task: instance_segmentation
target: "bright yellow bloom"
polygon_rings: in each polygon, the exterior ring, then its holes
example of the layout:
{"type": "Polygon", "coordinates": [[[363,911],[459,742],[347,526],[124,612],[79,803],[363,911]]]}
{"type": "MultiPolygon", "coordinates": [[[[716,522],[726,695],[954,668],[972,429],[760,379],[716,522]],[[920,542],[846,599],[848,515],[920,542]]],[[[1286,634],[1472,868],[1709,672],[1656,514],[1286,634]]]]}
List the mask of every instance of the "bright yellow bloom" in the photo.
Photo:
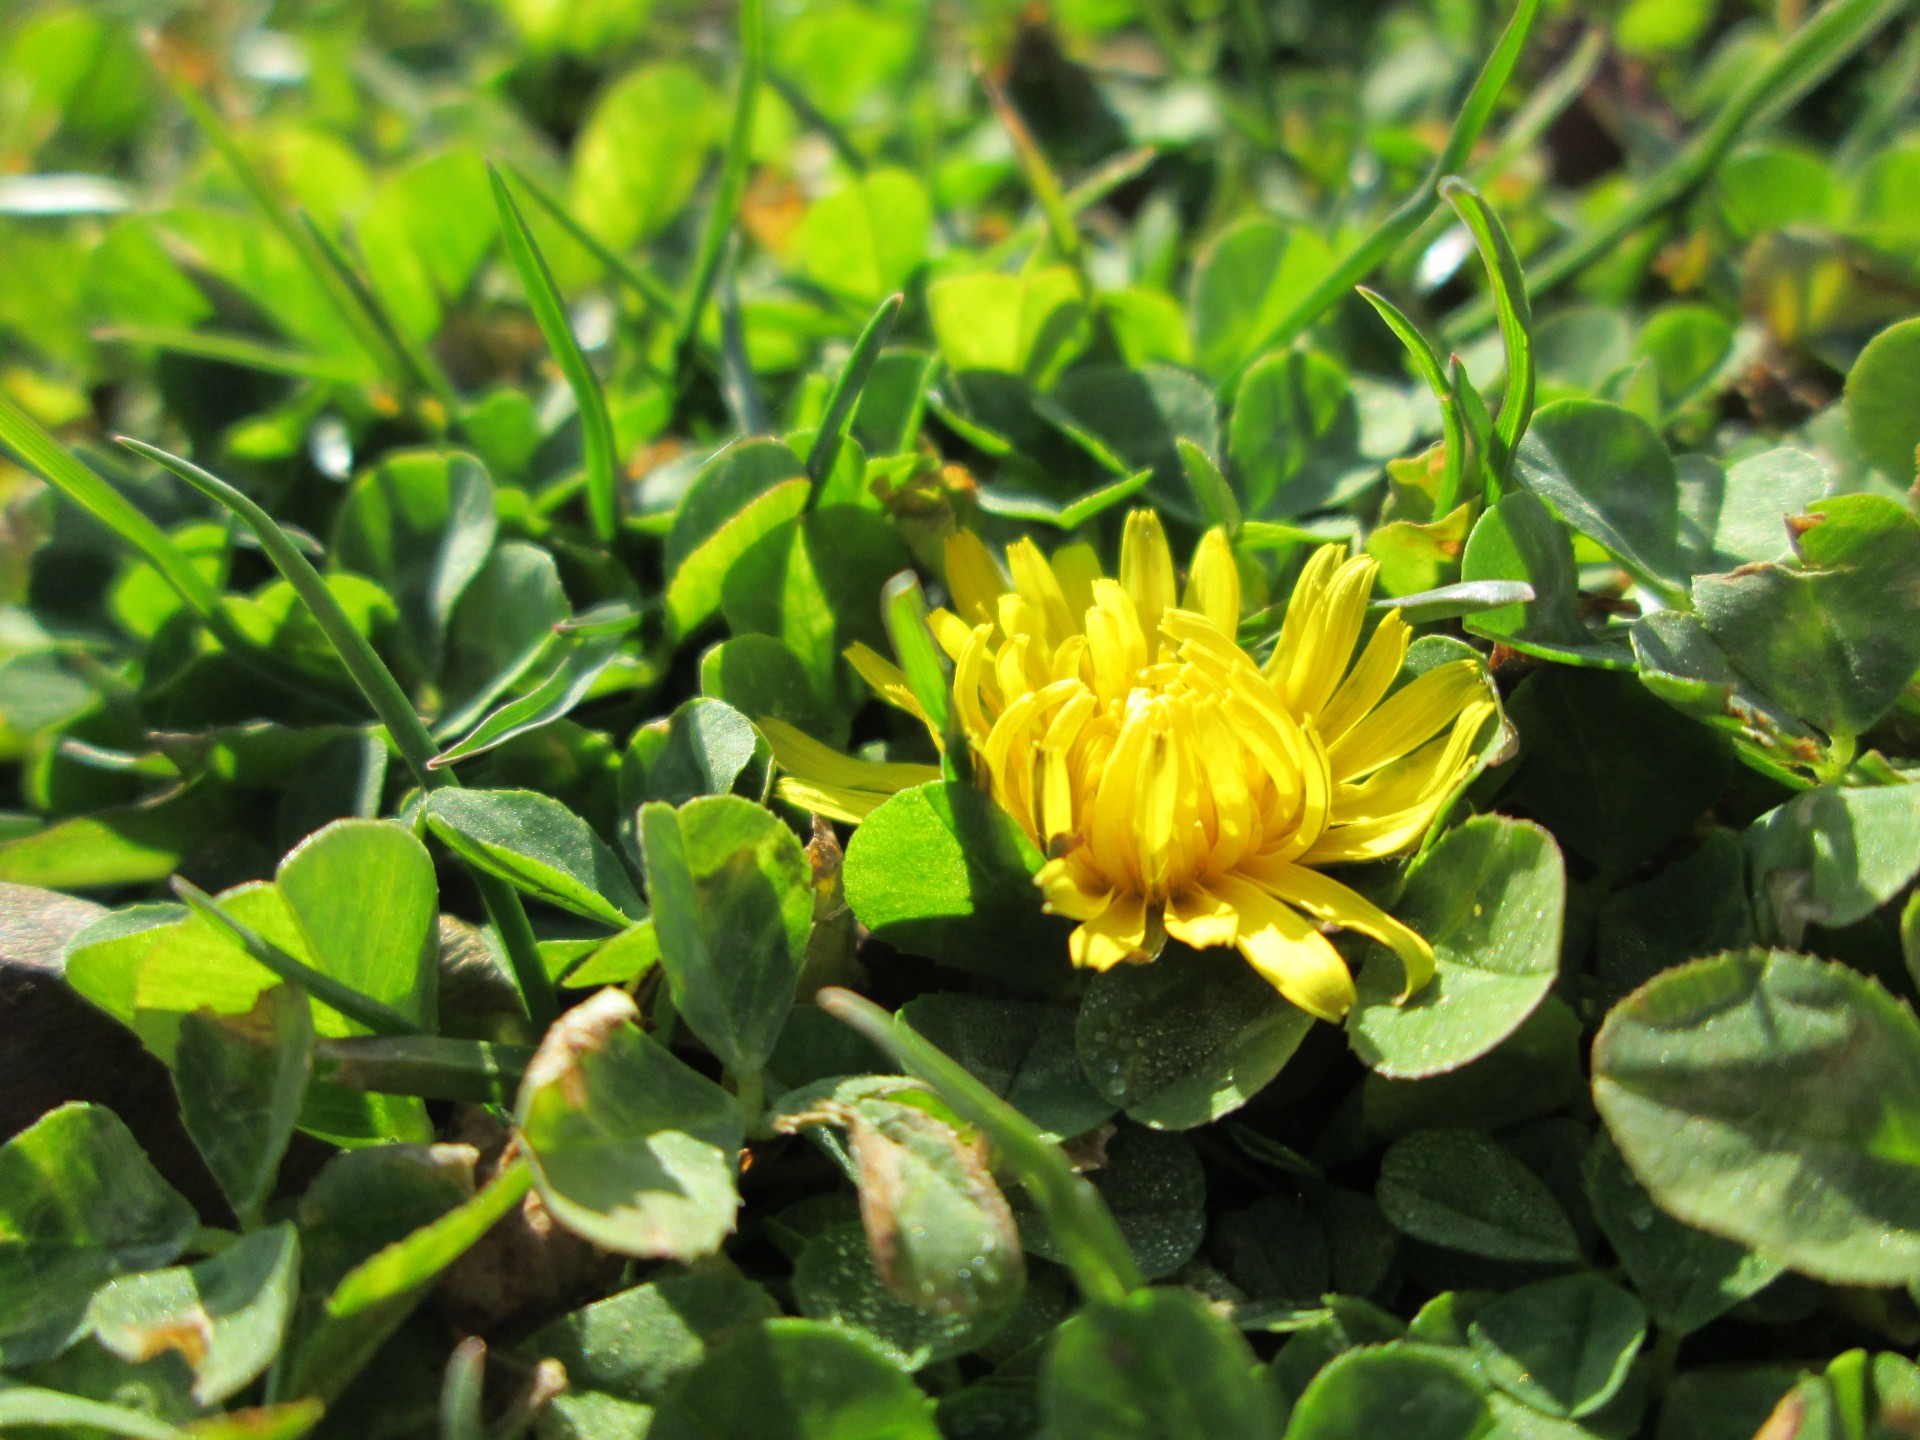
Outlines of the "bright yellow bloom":
{"type": "MultiPolygon", "coordinates": [[[[1326,545],[1307,561],[1271,656],[1262,666],[1237,644],[1241,582],[1224,532],[1202,538],[1182,590],[1157,515],[1143,510],[1128,517],[1117,580],[1103,576],[1090,546],[1070,545],[1048,560],[1029,539],[1007,549],[1009,584],[983,543],[966,531],[949,540],[945,559],[954,608],[931,616],[934,635],[955,663],[952,698],[972,752],[975,778],[1048,856],[1036,878],[1050,911],[1079,921],[1069,940],[1074,964],[1098,970],[1155,958],[1169,935],[1194,947],[1233,946],[1293,1004],[1334,1021],[1354,1002],[1353,978],[1322,927],[1342,927],[1377,938],[1400,956],[1410,993],[1433,974],[1433,954],[1423,938],[1315,867],[1391,856],[1415,845],[1476,762],[1476,740],[1495,707],[1482,667],[1467,659],[1432,668],[1389,695],[1407,653],[1411,627],[1393,610],[1355,657],[1377,564],[1326,545]]],[[[858,821],[897,789],[939,777],[934,766],[874,765],[841,756],[778,721],[764,721],[791,800],[832,817],[858,821]]],[[[862,646],[848,656],[885,699],[925,718],[897,668],[862,646]]]]}

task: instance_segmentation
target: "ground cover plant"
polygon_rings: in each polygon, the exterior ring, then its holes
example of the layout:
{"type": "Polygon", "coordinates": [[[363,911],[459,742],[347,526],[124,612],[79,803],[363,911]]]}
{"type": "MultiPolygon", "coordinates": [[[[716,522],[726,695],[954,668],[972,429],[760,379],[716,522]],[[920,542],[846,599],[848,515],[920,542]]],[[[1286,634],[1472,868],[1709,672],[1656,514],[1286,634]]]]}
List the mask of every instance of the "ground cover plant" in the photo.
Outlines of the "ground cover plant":
{"type": "Polygon", "coordinates": [[[1920,527],[1920,17],[1900,1],[987,0],[427,0],[227,5],[19,0],[0,14],[0,738],[12,790],[0,847],[0,1433],[178,1437],[1222,1440],[1862,1440],[1920,1431],[1920,527]]]}

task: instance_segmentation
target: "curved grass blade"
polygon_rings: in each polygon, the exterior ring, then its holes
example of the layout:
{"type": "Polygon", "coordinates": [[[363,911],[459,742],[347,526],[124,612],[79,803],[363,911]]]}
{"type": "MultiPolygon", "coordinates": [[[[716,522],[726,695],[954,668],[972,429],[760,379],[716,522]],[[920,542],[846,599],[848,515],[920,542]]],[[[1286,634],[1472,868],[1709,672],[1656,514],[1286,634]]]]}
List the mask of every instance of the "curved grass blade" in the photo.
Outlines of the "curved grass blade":
{"type": "Polygon", "coordinates": [[[1226,389],[1230,394],[1247,368],[1266,351],[1286,345],[1315,322],[1416,231],[1438,203],[1440,180],[1465,166],[1513,72],[1538,13],[1541,0],[1520,0],[1462,107],[1446,141],[1419,187],[1338,263],[1336,267],[1248,347],[1247,356],[1228,378],[1226,389]]]}
{"type": "MultiPolygon", "coordinates": [[[[1826,77],[1892,19],[1910,7],[1910,0],[1830,0],[1734,91],[1711,122],[1601,224],[1532,264],[1528,278],[1535,297],[1550,292],[1613,251],[1624,238],[1692,196],[1718,169],[1725,156],[1750,128],[1785,110],[1826,77]]],[[[1493,299],[1484,297],[1458,310],[1443,329],[1454,340],[1474,335],[1498,318],[1493,299]]]]}
{"type": "Polygon", "coordinates": [[[502,161],[500,168],[531,196],[568,236],[594,256],[612,276],[630,289],[642,304],[659,316],[671,317],[678,313],[678,303],[671,289],[649,269],[616,253],[571,215],[557,198],[518,167],[502,161]]]}
{"type": "Polygon", "coordinates": [[[315,1044],[315,1077],[323,1082],[361,1090],[445,1100],[511,1105],[521,1078],[535,1051],[533,1046],[416,1034],[336,1037],[321,1037],[315,1044]]]}
{"type": "Polygon", "coordinates": [[[745,190],[754,117],[765,66],[766,43],[763,0],[740,0],[739,23],[742,67],[727,148],[676,330],[673,347],[675,374],[684,381],[692,361],[701,318],[714,285],[745,190]]]}
{"type": "Polygon", "coordinates": [[[269,941],[227,912],[213,897],[177,874],[170,883],[175,894],[193,911],[245,951],[249,957],[285,981],[304,990],[315,999],[380,1035],[401,1036],[420,1034],[418,1027],[394,1010],[311,967],[269,941]]]}
{"type": "Polygon", "coordinates": [[[0,390],[0,442],[15,453],[26,465],[76,504],[114,531],[155,569],[190,609],[214,626],[224,644],[227,639],[218,593],[158,526],[102,478],[84,466],[4,392],[0,390]]]}
{"type": "Polygon", "coordinates": [[[1503,487],[1515,452],[1533,413],[1536,379],[1531,334],[1532,316],[1526,281],[1504,225],[1476,189],[1456,175],[1441,182],[1440,191],[1471,232],[1486,269],[1495,301],[1505,352],[1507,374],[1505,391],[1494,429],[1496,448],[1492,466],[1503,487]]]}
{"type": "Polygon", "coordinates": [[[323,229],[304,211],[294,212],[311,235],[317,250],[337,273],[344,288],[353,294],[403,365],[409,386],[431,394],[445,413],[434,428],[441,429],[458,420],[461,410],[460,400],[449,376],[429,349],[412,338],[354,266],[343,245],[323,229]]]}
{"type": "MultiPolygon", "coordinates": [[[[1139,177],[1158,158],[1159,152],[1154,146],[1144,146],[1123,153],[1098,167],[1065,193],[1064,201],[1067,214],[1076,217],[1120,187],[1139,177]]],[[[1047,217],[1043,215],[1027,220],[982,255],[982,269],[1000,269],[1016,254],[1037,242],[1049,230],[1047,217]]]]}
{"type": "Polygon", "coordinates": [[[904,297],[897,293],[883,300],[861,333],[829,397],[820,427],[804,463],[811,484],[807,508],[812,509],[833,469],[855,407],[873,367],[892,330],[904,297]]]}
{"type": "MultiPolygon", "coordinates": [[[[236,515],[250,527],[273,564],[297,594],[359,688],[423,789],[459,784],[453,773],[429,765],[437,748],[409,698],[366,639],[359,633],[319,574],[281,528],[262,508],[233,486],[188,461],[140,441],[121,436],[121,445],[165,468],[236,515]]],[[[532,1021],[543,1028],[559,1013],[554,992],[517,893],[496,878],[475,871],[475,882],[508,956],[532,1021]]]]}
{"type": "Polygon", "coordinates": [[[1434,504],[1436,517],[1448,514],[1458,505],[1465,470],[1466,446],[1460,411],[1445,364],[1439,353],[1405,314],[1379,293],[1360,285],[1356,291],[1367,300],[1403,343],[1418,375],[1428,384],[1439,405],[1443,429],[1444,469],[1434,504]]]}
{"type": "Polygon", "coordinates": [[[156,326],[134,326],[106,327],[93,331],[93,338],[103,342],[147,346],[174,353],[218,361],[258,371],[321,382],[359,386],[365,383],[366,375],[347,363],[321,356],[308,355],[243,336],[156,326]]]}
{"type": "Polygon", "coordinates": [[[1085,1298],[1098,1303],[1117,1303],[1143,1284],[1136,1262],[1097,1189],[1073,1170],[1064,1153],[1030,1121],[900,1019],[861,997],[837,986],[819,990],[815,1004],[890,1055],[908,1071],[932,1087],[955,1112],[981,1131],[1046,1215],[1067,1264],[1085,1298]]]}
{"type": "Polygon", "coordinates": [[[191,119],[233,170],[263,216],[279,232],[330,299],[382,375],[398,389],[410,389],[410,376],[404,356],[388,339],[378,321],[311,231],[277,192],[201,92],[164,63],[155,60],[157,68],[191,119]]]}
{"type": "Polygon", "coordinates": [[[1004,130],[1012,142],[1020,169],[1043,215],[1054,246],[1079,279],[1083,298],[1091,298],[1093,288],[1085,269],[1084,249],[1075,217],[1056,173],[1002,85],[983,66],[975,65],[979,82],[1004,130]]]}
{"type": "Polygon", "coordinates": [[[520,277],[541,332],[574,395],[581,420],[589,514],[596,537],[604,543],[612,541],[617,533],[616,448],[610,415],[602,388],[573,336],[569,317],[549,269],[499,171],[489,166],[489,177],[508,253],[520,277]]]}

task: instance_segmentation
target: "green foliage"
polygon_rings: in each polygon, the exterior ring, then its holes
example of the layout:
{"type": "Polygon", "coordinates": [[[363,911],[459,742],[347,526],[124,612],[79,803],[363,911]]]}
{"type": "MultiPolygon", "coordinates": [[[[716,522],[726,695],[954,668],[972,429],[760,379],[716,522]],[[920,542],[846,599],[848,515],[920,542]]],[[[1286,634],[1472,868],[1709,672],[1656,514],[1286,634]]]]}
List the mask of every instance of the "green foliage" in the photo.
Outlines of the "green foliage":
{"type": "MultiPolygon", "coordinates": [[[[0,1430],[9,1434],[587,1440],[1134,1440],[1728,1440],[1894,1436],[1920,1411],[1920,1022],[1920,110],[1920,22],[1901,0],[1771,6],[1066,0],[1028,8],[864,0],[185,7],[24,0],[0,22],[0,1165],[0,1430]],[[1061,552],[1076,596],[1143,505],[1160,512],[1182,588],[1200,536],[1238,575],[1237,642],[1264,663],[1313,548],[1338,542],[1380,566],[1355,644],[1413,633],[1390,697],[1449,660],[1483,666],[1499,705],[1431,826],[1379,862],[1309,866],[1413,931],[1432,951],[1327,927],[1358,994],[1341,1027],[1317,1024],[1227,946],[1165,942],[1148,962],[1082,970],[1035,877],[1091,840],[1041,823],[1049,738],[1018,754],[967,740],[965,606],[989,577],[949,572],[952,534],[1061,552]],[[893,768],[852,793],[857,826],[805,813],[807,741],[893,768]],[[1004,812],[983,777],[1030,778],[1036,811],[1004,812]]],[[[980,668],[991,707],[1075,661],[1056,637],[980,668]]],[[[1156,796],[1112,764],[1097,798],[1147,826],[1156,796]]],[[[1053,603],[1015,556],[987,619],[1053,603]]],[[[1332,782],[1345,803],[1405,796],[1393,764],[1332,782]]]]}

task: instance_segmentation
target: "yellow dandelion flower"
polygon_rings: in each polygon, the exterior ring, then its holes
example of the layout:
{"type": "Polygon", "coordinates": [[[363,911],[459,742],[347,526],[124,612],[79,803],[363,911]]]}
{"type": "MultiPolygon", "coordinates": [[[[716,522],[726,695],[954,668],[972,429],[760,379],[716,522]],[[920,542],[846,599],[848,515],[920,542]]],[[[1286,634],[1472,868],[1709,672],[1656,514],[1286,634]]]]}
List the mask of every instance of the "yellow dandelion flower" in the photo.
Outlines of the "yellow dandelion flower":
{"type": "MultiPolygon", "coordinates": [[[[1334,926],[1370,935],[1400,956],[1410,993],[1433,974],[1427,941],[1318,867],[1388,857],[1414,846],[1473,767],[1479,733],[1496,708],[1482,668],[1470,659],[1436,666],[1389,694],[1407,653],[1411,627],[1392,610],[1356,655],[1377,564],[1329,544],[1310,557],[1296,588],[1271,657],[1261,665],[1237,643],[1241,585],[1227,537],[1217,529],[1203,537],[1181,588],[1158,516],[1143,510],[1128,517],[1117,579],[1104,576],[1090,546],[1069,545],[1049,559],[1028,539],[1008,548],[1006,577],[979,538],[963,531],[948,541],[945,569],[954,607],[931,616],[932,633],[954,662],[952,699],[971,750],[975,778],[1048,857],[1036,878],[1049,910],[1078,921],[1069,941],[1074,964],[1097,970],[1154,959],[1169,935],[1194,947],[1233,946],[1292,1003],[1334,1021],[1354,1003],[1353,977],[1322,930],[1334,926]]],[[[935,766],[877,765],[841,756],[778,721],[764,721],[790,799],[826,815],[857,822],[893,792],[939,776],[935,766]]],[[[849,658],[883,697],[925,719],[897,666],[862,646],[849,658]]]]}

